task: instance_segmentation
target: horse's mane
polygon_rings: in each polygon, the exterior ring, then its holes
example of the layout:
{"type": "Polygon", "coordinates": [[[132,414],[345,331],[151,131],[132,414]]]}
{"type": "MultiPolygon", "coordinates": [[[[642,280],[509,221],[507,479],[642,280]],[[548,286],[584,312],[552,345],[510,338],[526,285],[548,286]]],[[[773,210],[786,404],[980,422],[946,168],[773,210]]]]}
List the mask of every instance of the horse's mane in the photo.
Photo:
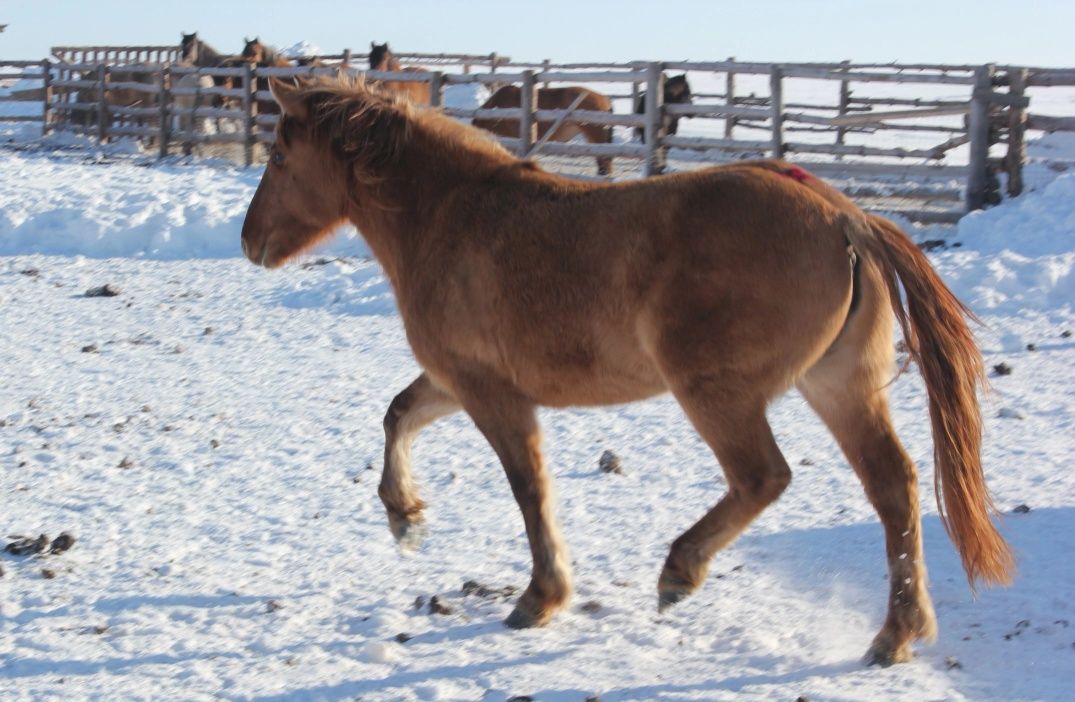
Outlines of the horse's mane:
{"type": "MultiPolygon", "coordinates": [[[[363,177],[376,180],[383,168],[398,160],[409,145],[421,139],[431,161],[439,155],[477,169],[484,164],[500,167],[515,161],[515,157],[485,133],[460,123],[436,110],[416,107],[404,98],[370,87],[364,79],[342,75],[301,82],[297,96],[308,108],[310,128],[315,139],[327,142],[340,157],[352,164],[363,177]]],[[[280,135],[286,140],[290,121],[286,116],[280,123],[280,135]]]]}

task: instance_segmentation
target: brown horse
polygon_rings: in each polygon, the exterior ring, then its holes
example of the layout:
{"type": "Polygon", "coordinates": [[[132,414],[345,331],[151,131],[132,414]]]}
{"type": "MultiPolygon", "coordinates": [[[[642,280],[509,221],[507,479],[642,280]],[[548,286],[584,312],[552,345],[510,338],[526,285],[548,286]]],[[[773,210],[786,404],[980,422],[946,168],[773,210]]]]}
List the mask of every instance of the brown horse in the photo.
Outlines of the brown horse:
{"type": "MultiPolygon", "coordinates": [[[[278,67],[289,67],[293,66],[292,62],[277,52],[275,48],[261,43],[257,37],[251,40],[244,37],[244,48],[240,55],[243,62],[250,63],[259,68],[278,67]]],[[[258,114],[279,114],[279,108],[275,100],[269,99],[259,99],[256,102],[258,114]]],[[[255,79],[256,91],[261,92],[269,92],[269,80],[263,76],[259,76],[255,79]]]]}
{"type": "MultiPolygon", "coordinates": [[[[420,105],[431,105],[431,85],[424,81],[374,81],[370,80],[370,87],[381,87],[391,92],[402,96],[414,103],[420,105]]],[[[379,45],[371,41],[371,50],[369,56],[369,70],[383,72],[426,73],[424,69],[416,67],[402,66],[399,61],[391,51],[387,43],[379,45]]]]}
{"type": "Polygon", "coordinates": [[[273,80],[272,89],[282,108],[273,154],[248,210],[242,232],[242,247],[250,261],[273,269],[350,221],[361,231],[392,283],[409,343],[424,372],[393,400],[383,421],[387,438],[380,494],[394,535],[406,545],[420,534],[423,508],[409,466],[410,445],[424,425],[460,410],[466,411],[497,452],[522,513],[533,559],[532,579],[506,623],[513,628],[546,624],[571,593],[570,561],[560,540],[535,408],[624,403],[670,391],[720,461],[729,490],[711,510],[673,543],[658,582],[660,608],[674,604],[703,584],[710,560],[786,489],[792,475],[765,417],[768,402],[795,385],[832,430],[884,525],[890,582],[887,618],[868,651],[868,662],[886,664],[909,659],[913,640],[934,637],[935,620],[926,585],[914,464],[901,446],[891,424],[885,391],[894,369],[893,313],[925,378],[933,427],[938,504],[971,582],[1007,583],[1014,559],[990,518],[991,505],[980,463],[981,424],[975,389],[983,382],[982,361],[963,317],[967,313],[909,238],[887,220],[865,214],[839,193],[801,169],[777,161],[747,162],[668,176],[614,184],[575,182],[518,159],[478,131],[442,115],[343,81],[290,85],[273,80]]]}
{"type": "MultiPolygon", "coordinates": [[[[542,88],[537,91],[537,108],[543,110],[566,110],[572,108],[589,111],[612,112],[612,102],[607,96],[580,86],[570,86],[558,88],[542,88]]],[[[612,143],[612,126],[572,122],[569,116],[548,139],[553,141],[566,142],[578,135],[583,136],[588,142],[600,144],[612,143]]],[[[518,108],[521,104],[521,90],[518,86],[509,85],[499,88],[480,108],[518,108]]],[[[502,136],[516,137],[520,135],[519,121],[511,119],[491,119],[480,118],[472,120],[472,125],[502,136]]],[[[611,175],[612,156],[600,156],[596,158],[599,175],[611,175]]],[[[538,121],[538,139],[543,138],[554,123],[547,121],[538,121]]]]}

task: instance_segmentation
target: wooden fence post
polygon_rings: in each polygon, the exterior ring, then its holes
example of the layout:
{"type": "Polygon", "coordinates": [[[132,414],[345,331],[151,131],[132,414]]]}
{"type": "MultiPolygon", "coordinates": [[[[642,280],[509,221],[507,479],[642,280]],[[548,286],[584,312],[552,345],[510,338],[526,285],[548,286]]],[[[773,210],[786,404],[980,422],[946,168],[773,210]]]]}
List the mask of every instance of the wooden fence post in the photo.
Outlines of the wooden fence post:
{"type": "MultiPolygon", "coordinates": [[[[1024,186],[1023,179],[1023,167],[1026,161],[1025,133],[1027,120],[1027,114],[1025,108],[1017,105],[1010,105],[1008,115],[1008,147],[1005,162],[1008,177],[1007,182],[1007,192],[1009,196],[1015,197],[1021,194],[1024,186]]],[[[1008,70],[1009,86],[1009,93],[1020,98],[1024,96],[1028,75],[1028,70],[1024,68],[1008,70]]]]}
{"type": "Polygon", "coordinates": [[[771,110],[772,131],[771,146],[773,158],[779,159],[784,157],[783,126],[783,105],[782,84],[783,72],[780,65],[772,65],[770,73],[771,110]]]}
{"type": "Polygon", "coordinates": [[[665,151],[661,141],[664,135],[663,122],[663,99],[664,87],[663,64],[652,62],[647,65],[646,71],[645,122],[644,131],[646,147],[646,156],[643,168],[643,177],[662,174],[665,167],[665,151]]]}
{"type": "Polygon", "coordinates": [[[345,67],[349,67],[351,63],[352,54],[351,49],[345,48],[342,53],[342,57],[343,55],[341,66],[345,67]]]}
{"type": "Polygon", "coordinates": [[[43,59],[41,62],[43,86],[42,131],[42,136],[47,135],[49,131],[51,100],[52,102],[51,67],[48,59],[43,59]]]}
{"type": "Polygon", "coordinates": [[[249,168],[253,162],[253,148],[260,129],[257,124],[256,113],[256,94],[257,84],[255,78],[253,64],[249,62],[244,62],[244,72],[242,77],[243,107],[245,118],[244,165],[249,168]]]}
{"type": "MultiPolygon", "coordinates": [[[[850,102],[851,92],[849,86],[849,81],[845,79],[840,82],[839,93],[838,116],[843,116],[847,114],[850,102]]],[[[836,144],[845,144],[846,127],[838,126],[836,136],[836,144]]],[[[841,62],[842,67],[841,72],[848,73],[850,69],[850,61],[846,60],[841,62]]],[[[837,160],[841,157],[837,155],[837,160]]]]}
{"type": "Polygon", "coordinates": [[[992,89],[992,78],[993,68],[988,65],[975,69],[975,79],[968,121],[968,133],[970,148],[968,177],[965,196],[966,211],[982,209],[986,203],[989,175],[990,126],[989,121],[989,104],[988,95],[992,89]]]}
{"type": "Polygon", "coordinates": [[[159,97],[160,119],[159,148],[159,158],[165,158],[168,154],[171,126],[170,104],[171,100],[171,74],[169,65],[165,65],[161,70],[160,90],[159,97]]]}
{"type": "Polygon", "coordinates": [[[107,79],[108,67],[100,62],[97,66],[98,75],[97,88],[98,109],[97,113],[98,121],[98,135],[99,143],[103,144],[107,141],[108,133],[108,129],[107,122],[109,118],[107,104],[107,79]]]}
{"type": "Polygon", "coordinates": [[[430,85],[430,105],[435,108],[440,107],[443,103],[443,72],[436,71],[431,74],[430,85]]]}
{"type": "Polygon", "coordinates": [[[499,61],[497,53],[495,52],[490,54],[490,73],[495,73],[497,69],[499,61]]]}
{"type": "MultiPolygon", "coordinates": [[[[725,97],[727,106],[734,106],[736,102],[735,93],[736,88],[735,71],[730,68],[726,75],[726,93],[725,97]]],[[[729,139],[733,138],[733,133],[736,122],[736,118],[732,115],[725,116],[724,137],[729,139]]],[[[729,57],[728,62],[735,62],[735,57],[729,57]]]]}
{"type": "Polygon", "coordinates": [[[520,129],[519,136],[520,140],[519,155],[525,158],[533,147],[537,137],[537,127],[534,113],[538,103],[537,96],[537,87],[534,70],[524,70],[520,95],[520,108],[522,113],[519,121],[520,129]]]}

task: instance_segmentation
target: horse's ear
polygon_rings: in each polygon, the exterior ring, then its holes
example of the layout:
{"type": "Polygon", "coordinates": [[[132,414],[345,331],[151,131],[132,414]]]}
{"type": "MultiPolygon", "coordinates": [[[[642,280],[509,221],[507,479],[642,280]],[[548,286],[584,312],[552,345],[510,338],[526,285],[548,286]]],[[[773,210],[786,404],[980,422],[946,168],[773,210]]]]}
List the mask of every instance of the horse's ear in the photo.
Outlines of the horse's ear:
{"type": "Polygon", "coordinates": [[[372,41],[371,40],[370,45],[371,50],[376,48],[376,45],[374,41],[372,41]]]}
{"type": "Polygon", "coordinates": [[[247,44],[251,43],[251,40],[244,35],[244,36],[243,40],[245,44],[247,44]]]}
{"type": "Polygon", "coordinates": [[[300,122],[306,121],[309,109],[300,95],[299,87],[289,82],[281,80],[275,77],[270,77],[269,82],[270,91],[284,114],[300,122]]]}

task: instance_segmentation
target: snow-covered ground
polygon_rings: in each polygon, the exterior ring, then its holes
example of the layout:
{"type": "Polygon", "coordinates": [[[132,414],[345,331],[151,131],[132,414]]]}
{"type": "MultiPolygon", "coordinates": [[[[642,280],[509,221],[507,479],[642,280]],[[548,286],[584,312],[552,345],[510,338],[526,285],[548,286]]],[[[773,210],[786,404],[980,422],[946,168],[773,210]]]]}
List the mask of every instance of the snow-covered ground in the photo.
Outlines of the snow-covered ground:
{"type": "Polygon", "coordinates": [[[531,566],[521,519],[493,453],[465,417],[448,418],[424,431],[413,453],[431,528],[418,553],[399,553],[376,495],[383,439],[380,420],[391,398],[417,374],[385,278],[351,230],[320,253],[276,272],[257,269],[239,258],[238,231],[260,172],[206,164],[142,165],[77,153],[0,153],[0,535],[73,534],[77,543],[63,555],[0,558],[0,699],[505,700],[522,694],[537,700],[956,700],[1066,700],[1075,686],[1075,476],[1069,468],[1075,449],[1075,308],[1075,174],[1062,176],[1001,207],[969,216],[955,229],[918,230],[916,239],[946,239],[950,247],[930,255],[946,279],[985,321],[979,335],[987,363],[1011,366],[985,398],[985,467],[1021,570],[1013,587],[972,597],[933,504],[930,434],[922,385],[913,371],[892,383],[892,405],[899,432],[920,467],[926,550],[941,636],[908,665],[865,669],[859,659],[883,618],[887,587],[881,529],[846,462],[818,420],[794,393],[773,405],[770,420],[796,477],[790,489],[735,545],[718,555],[704,589],[668,613],[657,616],[655,582],[669,543],[723,493],[723,479],[710,454],[669,398],[601,410],[545,411],[546,445],[577,577],[574,604],[545,629],[516,632],[503,628],[511,598],[460,592],[467,579],[493,590],[524,587],[531,566]],[[626,475],[603,474],[596,465],[605,449],[620,455],[626,475]],[[116,297],[84,297],[85,290],[109,284],[120,290],[116,297]],[[451,611],[433,615],[425,603],[436,594],[451,611]]]}

